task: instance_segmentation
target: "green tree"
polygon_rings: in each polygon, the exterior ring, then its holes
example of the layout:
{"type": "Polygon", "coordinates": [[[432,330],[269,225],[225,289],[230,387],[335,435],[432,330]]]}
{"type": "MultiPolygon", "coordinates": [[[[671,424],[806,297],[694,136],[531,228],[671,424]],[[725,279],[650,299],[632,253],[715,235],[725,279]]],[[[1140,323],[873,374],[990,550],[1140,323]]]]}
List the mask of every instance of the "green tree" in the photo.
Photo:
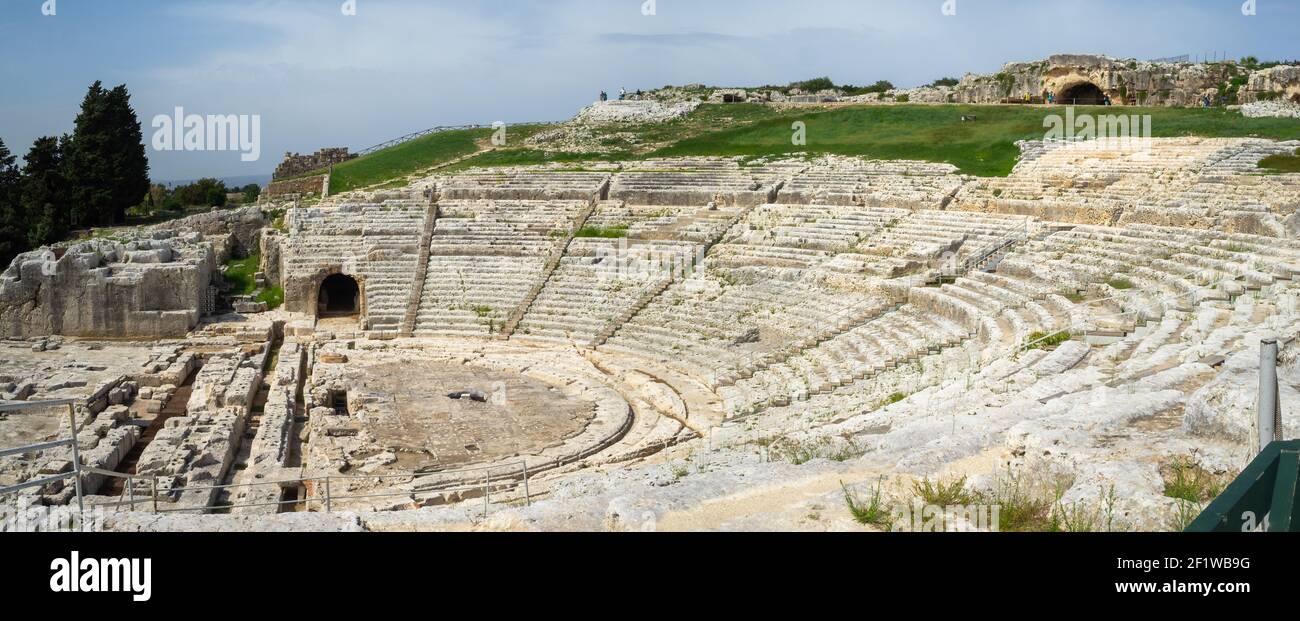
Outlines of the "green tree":
{"type": "Polygon", "coordinates": [[[53,243],[64,238],[68,231],[69,208],[65,191],[66,186],[62,148],[59,138],[48,136],[37,139],[25,157],[21,193],[21,208],[28,221],[27,240],[32,247],[53,243]]]}
{"type": "Polygon", "coordinates": [[[261,187],[255,183],[251,183],[238,190],[243,193],[243,198],[245,203],[252,203],[257,201],[261,191],[261,187]]]}
{"type": "Polygon", "coordinates": [[[215,207],[225,206],[228,190],[223,181],[211,178],[203,178],[193,183],[178,187],[174,190],[174,195],[181,204],[187,206],[199,206],[215,207]]]}
{"type": "Polygon", "coordinates": [[[71,183],[71,226],[82,227],[124,223],[127,209],[140,203],[149,188],[148,165],[140,124],[129,102],[129,94],[124,85],[106,91],[98,80],[89,89],[76,119],[74,131],[66,153],[68,179],[71,183]]]}
{"type": "Polygon", "coordinates": [[[139,204],[150,188],[149,167],[141,124],[130,102],[130,95],[125,85],[119,85],[108,92],[107,102],[112,121],[114,153],[114,192],[111,211],[114,224],[125,223],[127,210],[139,204]]]}
{"type": "Polygon", "coordinates": [[[26,219],[19,200],[21,180],[21,173],[15,164],[16,158],[0,139],[0,272],[7,267],[16,255],[28,249],[26,242],[26,219]]]}

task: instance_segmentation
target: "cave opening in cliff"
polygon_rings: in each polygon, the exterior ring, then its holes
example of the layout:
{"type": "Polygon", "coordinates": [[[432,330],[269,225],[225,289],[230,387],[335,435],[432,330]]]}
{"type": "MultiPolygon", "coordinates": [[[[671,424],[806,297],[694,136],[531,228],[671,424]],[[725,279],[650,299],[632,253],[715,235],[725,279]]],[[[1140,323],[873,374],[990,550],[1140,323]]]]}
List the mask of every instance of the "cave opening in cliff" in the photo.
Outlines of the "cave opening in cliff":
{"type": "Polygon", "coordinates": [[[1070,86],[1064,89],[1057,98],[1058,103],[1069,105],[1102,105],[1105,101],[1105,94],[1098,86],[1090,82],[1082,82],[1070,86]]]}

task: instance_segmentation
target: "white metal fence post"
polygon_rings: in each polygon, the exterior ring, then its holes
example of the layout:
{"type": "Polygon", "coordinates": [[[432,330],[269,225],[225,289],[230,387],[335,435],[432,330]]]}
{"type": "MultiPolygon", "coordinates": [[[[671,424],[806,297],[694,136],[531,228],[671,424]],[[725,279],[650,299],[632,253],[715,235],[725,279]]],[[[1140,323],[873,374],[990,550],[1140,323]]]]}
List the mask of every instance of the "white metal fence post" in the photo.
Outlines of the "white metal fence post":
{"type": "Polygon", "coordinates": [[[79,530],[84,531],[84,524],[85,518],[82,479],[82,468],[79,455],[78,428],[76,421],[75,409],[72,404],[68,402],[67,407],[70,425],[71,439],[71,449],[73,461],[74,481],[75,490],[78,506],[78,520],[79,530]]]}
{"type": "Polygon", "coordinates": [[[1261,343],[1259,387],[1257,411],[1258,448],[1260,452],[1272,442],[1281,440],[1281,426],[1279,400],[1279,391],[1276,366],[1278,355],[1278,341],[1274,339],[1265,339],[1261,343]]]}

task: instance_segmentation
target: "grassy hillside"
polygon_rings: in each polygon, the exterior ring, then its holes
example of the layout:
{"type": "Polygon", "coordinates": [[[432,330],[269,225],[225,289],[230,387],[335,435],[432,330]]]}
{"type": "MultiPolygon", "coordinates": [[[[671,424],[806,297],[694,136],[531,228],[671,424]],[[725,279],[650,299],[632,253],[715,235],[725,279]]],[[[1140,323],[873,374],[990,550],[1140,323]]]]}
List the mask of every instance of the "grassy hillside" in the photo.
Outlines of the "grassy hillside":
{"type": "MultiPolygon", "coordinates": [[[[484,166],[530,165],[551,162],[608,161],[644,158],[714,155],[760,157],[799,153],[852,155],[888,159],[910,159],[951,163],[966,173],[981,176],[1006,176],[1019,158],[1016,140],[1043,138],[1045,117],[1050,114],[1065,115],[1065,107],[932,105],[848,106],[785,108],[756,104],[705,104],[688,116],[661,124],[638,126],[615,125],[592,128],[576,152],[572,147],[549,149],[549,143],[501,148],[469,158],[447,170],[484,166]],[[807,125],[806,145],[792,145],[792,125],[799,120],[807,125]],[[961,122],[961,115],[976,115],[975,122],[961,122]]],[[[491,134],[491,129],[439,133],[336,166],[330,192],[338,192],[394,180],[474,152],[491,134]]],[[[1262,137],[1283,140],[1300,139],[1300,121],[1293,119],[1251,119],[1224,109],[1185,109],[1118,107],[1079,107],[1076,114],[1151,114],[1153,136],[1262,137]]],[[[510,141],[514,145],[544,128],[511,128],[510,141]]]]}
{"type": "MultiPolygon", "coordinates": [[[[786,115],[681,141],[649,154],[653,156],[734,155],[754,157],[801,152],[829,153],[891,159],[911,159],[952,163],[966,173],[983,176],[1006,176],[1017,161],[1019,152],[1014,143],[1018,140],[1044,137],[1044,116],[1054,113],[1064,116],[1064,109],[1015,106],[944,106],[900,105],[892,106],[849,107],[786,115]],[[793,122],[804,121],[807,129],[807,146],[791,144],[793,122]],[[976,115],[975,122],[961,122],[961,115],[976,115]]],[[[1287,140],[1300,138],[1300,122],[1290,119],[1249,119],[1225,110],[1150,108],[1080,108],[1075,114],[1151,114],[1154,137],[1196,135],[1210,137],[1256,136],[1287,140]]]]}
{"type": "Polygon", "coordinates": [[[478,150],[477,142],[491,138],[492,129],[474,129],[442,132],[426,136],[336,165],[330,180],[330,194],[337,193],[377,184],[411,174],[423,169],[473,153],[478,150]]]}

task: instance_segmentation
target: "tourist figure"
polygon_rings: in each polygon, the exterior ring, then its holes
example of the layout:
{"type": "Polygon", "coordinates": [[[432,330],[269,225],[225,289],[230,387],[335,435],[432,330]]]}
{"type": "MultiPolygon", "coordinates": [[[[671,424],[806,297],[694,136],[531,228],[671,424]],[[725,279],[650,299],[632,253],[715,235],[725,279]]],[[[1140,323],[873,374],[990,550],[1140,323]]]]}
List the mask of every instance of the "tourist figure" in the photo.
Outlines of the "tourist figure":
{"type": "Polygon", "coordinates": [[[620,92],[619,99],[621,100],[625,100],[626,98],[627,92],[625,88],[620,88],[620,92]]]}
{"type": "Polygon", "coordinates": [[[602,90],[599,95],[599,101],[604,102],[608,100],[608,96],[606,92],[602,90]]]}

